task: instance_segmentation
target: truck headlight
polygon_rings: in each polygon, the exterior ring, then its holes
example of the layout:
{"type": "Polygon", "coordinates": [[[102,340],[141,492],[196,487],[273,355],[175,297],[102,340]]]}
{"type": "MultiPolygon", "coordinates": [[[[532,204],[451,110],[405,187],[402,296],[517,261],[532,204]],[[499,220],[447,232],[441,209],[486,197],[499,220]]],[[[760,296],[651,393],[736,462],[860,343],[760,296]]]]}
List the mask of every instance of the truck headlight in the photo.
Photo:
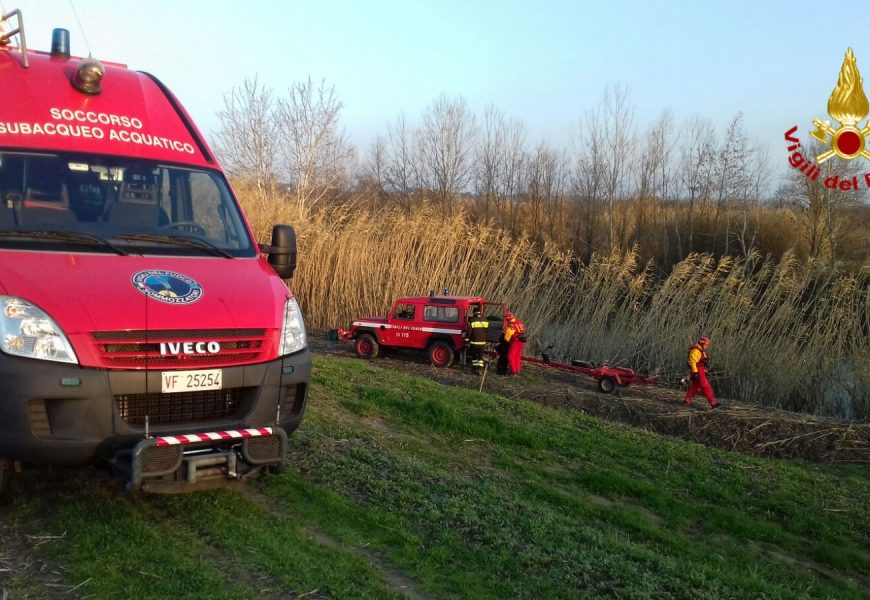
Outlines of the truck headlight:
{"type": "Polygon", "coordinates": [[[301,311],[295,298],[289,298],[285,305],[279,352],[279,356],[283,356],[301,350],[306,347],[306,331],[301,311]]]}
{"type": "Polygon", "coordinates": [[[57,324],[42,310],[26,300],[13,296],[0,296],[0,349],[7,354],[37,359],[78,364],[77,358],[66,336],[57,324]]]}

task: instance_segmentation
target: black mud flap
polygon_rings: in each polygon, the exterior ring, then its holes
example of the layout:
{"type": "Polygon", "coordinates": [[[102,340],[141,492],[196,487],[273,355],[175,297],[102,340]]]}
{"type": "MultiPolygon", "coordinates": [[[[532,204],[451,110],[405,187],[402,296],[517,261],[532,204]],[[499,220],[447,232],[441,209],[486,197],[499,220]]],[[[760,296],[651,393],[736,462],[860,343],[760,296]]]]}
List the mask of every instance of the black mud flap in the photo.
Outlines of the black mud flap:
{"type": "Polygon", "coordinates": [[[133,449],[116,454],[112,462],[116,471],[127,480],[127,490],[132,491],[141,490],[151,492],[176,493],[224,486],[228,481],[254,478],[267,468],[276,471],[282,470],[286,462],[287,446],[287,434],[281,427],[263,428],[144,438],[133,449]]]}

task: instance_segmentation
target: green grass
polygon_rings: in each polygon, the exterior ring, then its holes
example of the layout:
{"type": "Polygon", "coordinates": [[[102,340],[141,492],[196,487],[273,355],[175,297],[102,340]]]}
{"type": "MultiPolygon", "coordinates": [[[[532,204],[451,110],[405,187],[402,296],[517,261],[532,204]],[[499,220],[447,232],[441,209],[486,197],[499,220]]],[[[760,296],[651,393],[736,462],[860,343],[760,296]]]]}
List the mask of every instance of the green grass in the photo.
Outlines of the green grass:
{"type": "Polygon", "coordinates": [[[870,476],[865,468],[754,459],[659,436],[563,410],[478,393],[384,370],[361,361],[317,358],[305,423],[291,439],[290,469],[253,484],[255,494],[227,490],[179,496],[126,496],[115,492],[91,470],[63,472],[47,484],[32,473],[19,483],[19,492],[32,494],[14,504],[8,518],[23,534],[64,536],[37,549],[70,573],[70,586],[85,582],[75,593],[97,597],[273,597],[402,598],[404,580],[417,595],[433,598],[863,598],[870,587],[870,476]]]}

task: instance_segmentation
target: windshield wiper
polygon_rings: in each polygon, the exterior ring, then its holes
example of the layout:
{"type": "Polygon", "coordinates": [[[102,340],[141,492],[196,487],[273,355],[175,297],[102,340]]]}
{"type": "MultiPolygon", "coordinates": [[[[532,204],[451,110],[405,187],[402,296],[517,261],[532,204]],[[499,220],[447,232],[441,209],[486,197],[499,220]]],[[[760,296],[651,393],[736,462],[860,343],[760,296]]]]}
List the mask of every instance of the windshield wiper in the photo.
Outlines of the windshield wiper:
{"type": "Polygon", "coordinates": [[[49,239],[69,242],[79,244],[92,246],[101,246],[107,248],[120,255],[127,256],[129,253],[106,239],[94,234],[82,232],[60,231],[0,231],[0,237],[22,238],[45,239],[49,239]]]}
{"type": "Polygon", "coordinates": [[[143,234],[118,234],[113,237],[120,239],[134,241],[143,241],[197,248],[206,250],[216,255],[228,258],[234,258],[233,255],[209,242],[200,238],[171,235],[143,234]]]}

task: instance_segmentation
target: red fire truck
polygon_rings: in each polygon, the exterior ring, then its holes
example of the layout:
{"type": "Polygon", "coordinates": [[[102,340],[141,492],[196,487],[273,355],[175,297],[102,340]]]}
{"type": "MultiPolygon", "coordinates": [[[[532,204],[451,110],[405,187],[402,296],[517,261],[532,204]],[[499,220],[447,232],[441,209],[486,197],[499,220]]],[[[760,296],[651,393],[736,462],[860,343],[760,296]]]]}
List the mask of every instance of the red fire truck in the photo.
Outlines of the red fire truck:
{"type": "Polygon", "coordinates": [[[431,364],[437,367],[449,367],[465,347],[463,336],[473,309],[478,307],[490,323],[487,332],[487,339],[494,344],[498,342],[504,329],[505,304],[489,302],[480,297],[437,295],[433,292],[427,296],[405,297],[397,299],[386,317],[365,317],[353,321],[349,330],[338,329],[339,341],[354,341],[356,355],[367,360],[376,357],[382,349],[413,349],[426,352],[431,364]]]}
{"type": "Polygon", "coordinates": [[[78,464],[109,461],[134,489],[183,488],[249,476],[284,464],[288,435],[299,426],[306,401],[311,364],[303,318],[296,300],[282,279],[292,277],[296,264],[296,239],[292,226],[276,225],[270,245],[258,245],[225,176],[208,145],[177,98],[154,76],[115,64],[70,56],[68,31],[55,29],[50,53],[28,50],[19,10],[3,16],[8,29],[0,35],[0,401],[0,488],[6,488],[10,473],[23,464],[78,464]]]}

